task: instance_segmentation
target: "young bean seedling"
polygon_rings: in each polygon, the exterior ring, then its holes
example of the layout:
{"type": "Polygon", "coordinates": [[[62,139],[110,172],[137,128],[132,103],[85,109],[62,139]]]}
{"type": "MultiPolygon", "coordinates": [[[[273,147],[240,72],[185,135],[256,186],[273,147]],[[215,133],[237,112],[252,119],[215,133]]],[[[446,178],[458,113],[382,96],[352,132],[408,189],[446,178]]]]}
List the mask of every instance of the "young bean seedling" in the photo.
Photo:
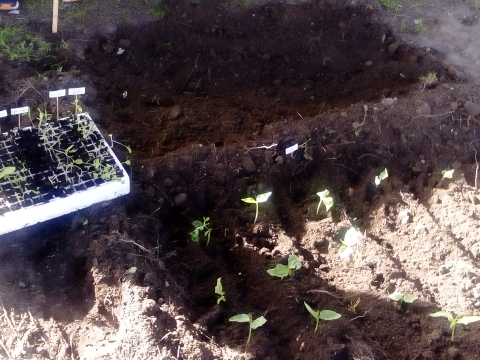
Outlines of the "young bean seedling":
{"type": "Polygon", "coordinates": [[[452,170],[442,170],[441,175],[442,173],[442,177],[441,181],[442,183],[444,179],[449,178],[447,179],[452,179],[454,171],[454,169],[450,169],[452,170]]]}
{"type": "Polygon", "coordinates": [[[223,301],[226,302],[225,291],[224,293],[223,288],[221,282],[221,278],[217,278],[217,283],[215,287],[215,293],[219,296],[217,300],[217,304],[219,304],[223,301]]]}
{"type": "Polygon", "coordinates": [[[267,192],[269,193],[265,193],[257,195],[255,199],[251,197],[240,199],[244,202],[248,203],[255,204],[256,208],[256,213],[254,223],[255,223],[258,217],[258,204],[261,203],[266,202],[272,193],[273,192],[267,192]]]}
{"type": "Polygon", "coordinates": [[[191,240],[198,243],[200,239],[200,232],[204,230],[205,230],[204,235],[207,239],[207,245],[209,244],[212,228],[209,228],[209,222],[210,218],[208,217],[203,217],[203,222],[199,220],[196,220],[192,222],[193,227],[194,225],[194,229],[193,231],[189,233],[191,237],[191,240]]]}
{"type": "Polygon", "coordinates": [[[413,301],[417,299],[414,295],[410,294],[404,294],[397,291],[394,291],[393,293],[389,295],[389,298],[394,301],[397,302],[401,309],[403,303],[413,303],[413,301]]]}
{"type": "Polygon", "coordinates": [[[456,316],[455,319],[452,315],[452,314],[446,311],[439,311],[428,315],[435,317],[445,317],[450,323],[450,327],[452,331],[451,342],[454,338],[455,328],[457,324],[462,324],[467,325],[474,322],[480,321],[480,316],[476,315],[472,316],[464,316],[460,318],[456,316]]]}
{"type": "Polygon", "coordinates": [[[229,319],[230,322],[248,322],[249,324],[249,333],[247,341],[247,343],[250,341],[252,329],[256,329],[260,327],[266,323],[268,321],[262,316],[258,317],[257,319],[253,320],[252,315],[248,314],[239,314],[234,316],[229,319]]]}
{"type": "Polygon", "coordinates": [[[283,281],[283,278],[291,274],[292,270],[297,270],[301,268],[302,264],[301,262],[296,255],[290,254],[288,260],[288,265],[286,266],[280,263],[275,266],[275,268],[266,270],[268,271],[266,272],[272,276],[280,277],[283,281]]]}
{"type": "Polygon", "coordinates": [[[334,202],[332,197],[329,196],[329,192],[326,188],[326,190],[320,192],[316,192],[320,199],[317,207],[317,215],[318,213],[318,212],[322,203],[324,203],[326,208],[326,212],[328,212],[331,207],[332,207],[334,202]]]}
{"type": "Polygon", "coordinates": [[[304,304],[309,313],[314,317],[316,321],[316,325],[314,331],[315,332],[317,331],[319,322],[320,319],[328,321],[335,320],[341,317],[341,314],[338,313],[334,311],[328,310],[321,310],[323,311],[317,310],[313,310],[305,301],[304,304]]]}
{"type": "Polygon", "coordinates": [[[384,179],[388,178],[388,172],[386,168],[378,175],[374,177],[376,178],[374,180],[376,186],[378,186],[384,179]]]}
{"type": "Polygon", "coordinates": [[[361,232],[356,229],[352,226],[352,227],[348,229],[344,236],[344,240],[341,240],[341,245],[339,250],[340,258],[344,259],[349,260],[352,256],[357,257],[359,256],[359,246],[361,245],[361,241],[363,236],[361,232]]]}

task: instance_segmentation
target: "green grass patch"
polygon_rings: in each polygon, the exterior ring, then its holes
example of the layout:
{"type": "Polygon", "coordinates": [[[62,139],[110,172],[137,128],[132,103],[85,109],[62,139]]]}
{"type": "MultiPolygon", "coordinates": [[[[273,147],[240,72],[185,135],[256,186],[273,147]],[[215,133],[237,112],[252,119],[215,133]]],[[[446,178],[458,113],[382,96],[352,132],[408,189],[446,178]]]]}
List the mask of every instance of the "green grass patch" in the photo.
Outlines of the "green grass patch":
{"type": "Polygon", "coordinates": [[[428,26],[424,20],[422,19],[417,19],[419,20],[415,20],[415,29],[417,33],[423,36],[427,36],[428,34],[428,30],[429,30],[428,26]]]}
{"type": "Polygon", "coordinates": [[[400,12],[403,7],[398,1],[394,0],[378,0],[379,3],[383,6],[389,11],[400,12]]]}
{"type": "Polygon", "coordinates": [[[45,41],[41,35],[33,34],[18,26],[7,25],[0,28],[0,45],[1,55],[13,61],[17,61],[28,62],[46,57],[51,52],[52,48],[51,44],[45,41]]]}

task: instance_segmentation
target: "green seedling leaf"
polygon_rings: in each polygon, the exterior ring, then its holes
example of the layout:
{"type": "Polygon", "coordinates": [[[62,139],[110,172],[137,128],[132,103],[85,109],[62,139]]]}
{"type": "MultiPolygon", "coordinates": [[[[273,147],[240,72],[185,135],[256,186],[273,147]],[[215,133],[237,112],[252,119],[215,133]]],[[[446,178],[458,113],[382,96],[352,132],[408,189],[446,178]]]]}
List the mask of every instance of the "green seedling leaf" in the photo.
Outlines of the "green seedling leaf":
{"type": "Polygon", "coordinates": [[[328,321],[335,320],[341,317],[341,314],[334,312],[336,311],[326,310],[321,310],[323,311],[318,310],[316,311],[311,308],[305,301],[304,304],[309,313],[316,319],[316,325],[314,331],[315,332],[317,331],[319,322],[320,319],[328,321]]]}
{"type": "Polygon", "coordinates": [[[317,214],[322,203],[324,203],[326,208],[327,213],[331,207],[332,207],[334,202],[332,197],[329,197],[329,192],[326,188],[326,190],[320,192],[316,192],[319,197],[319,203],[317,207],[317,214]]]}
{"type": "Polygon", "coordinates": [[[417,299],[414,295],[410,294],[405,294],[403,297],[403,301],[407,303],[412,303],[417,299]]]}
{"type": "Polygon", "coordinates": [[[16,171],[16,168],[13,166],[3,168],[0,172],[0,179],[1,179],[12,174],[16,171]]]}
{"type": "Polygon", "coordinates": [[[293,270],[297,270],[301,268],[302,267],[302,263],[296,255],[290,254],[288,260],[288,267],[293,270]]]}
{"type": "Polygon", "coordinates": [[[381,182],[387,178],[388,178],[388,172],[386,168],[379,174],[379,175],[375,177],[375,185],[378,186],[381,182]]]}
{"type": "Polygon", "coordinates": [[[220,296],[219,297],[217,300],[217,304],[220,304],[221,300],[222,301],[226,302],[225,293],[223,290],[223,288],[221,282],[221,278],[217,278],[217,283],[215,287],[215,293],[220,296]]]}
{"type": "Polygon", "coordinates": [[[403,294],[397,291],[396,291],[388,296],[392,300],[397,302],[403,299],[403,294]]]}
{"type": "Polygon", "coordinates": [[[480,316],[465,316],[460,319],[459,319],[457,323],[465,325],[467,325],[474,322],[480,321],[480,316]]]}
{"type": "Polygon", "coordinates": [[[137,271],[137,267],[132,267],[128,269],[125,272],[125,274],[133,274],[137,271]]]}
{"type": "Polygon", "coordinates": [[[341,317],[341,314],[338,313],[334,311],[328,310],[322,310],[320,313],[320,319],[327,321],[330,321],[335,320],[341,317]]]}
{"type": "Polygon", "coordinates": [[[241,200],[247,203],[249,203],[256,204],[257,202],[254,198],[248,197],[250,198],[242,198],[241,200]]]}
{"type": "Polygon", "coordinates": [[[260,327],[266,323],[268,321],[262,316],[261,316],[253,321],[252,320],[251,327],[253,329],[258,329],[256,328],[260,327]]]}
{"type": "Polygon", "coordinates": [[[450,169],[452,170],[442,170],[442,177],[441,181],[442,181],[446,178],[452,179],[451,178],[453,177],[454,169],[450,169]]]}
{"type": "Polygon", "coordinates": [[[434,313],[428,314],[432,317],[443,317],[447,318],[450,322],[454,320],[452,315],[449,312],[445,311],[439,311],[434,313]]]}
{"type": "Polygon", "coordinates": [[[248,314],[239,314],[230,318],[229,321],[234,322],[250,322],[251,318],[248,314]]]}
{"type": "Polygon", "coordinates": [[[267,272],[269,274],[272,276],[280,277],[283,281],[283,278],[291,274],[291,269],[286,266],[282,264],[278,264],[272,269],[268,269],[267,272]]]}
{"type": "Polygon", "coordinates": [[[239,314],[230,318],[229,321],[234,322],[249,322],[249,335],[247,340],[247,344],[250,340],[251,334],[252,329],[256,329],[260,327],[266,323],[268,321],[262,316],[254,320],[253,320],[252,316],[248,314],[239,314]]]}
{"type": "Polygon", "coordinates": [[[266,193],[257,195],[256,200],[259,204],[260,203],[266,202],[272,193],[273,192],[270,192],[266,193]]]}

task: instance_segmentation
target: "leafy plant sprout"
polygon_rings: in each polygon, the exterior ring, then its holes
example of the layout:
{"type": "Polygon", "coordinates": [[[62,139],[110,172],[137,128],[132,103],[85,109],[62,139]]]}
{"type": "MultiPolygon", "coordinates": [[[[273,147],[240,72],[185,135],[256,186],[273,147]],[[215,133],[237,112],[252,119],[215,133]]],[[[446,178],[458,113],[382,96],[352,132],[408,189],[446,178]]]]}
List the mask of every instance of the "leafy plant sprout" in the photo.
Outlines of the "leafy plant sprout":
{"type": "Polygon", "coordinates": [[[379,175],[375,176],[374,182],[377,187],[381,182],[387,178],[388,178],[388,172],[386,168],[385,168],[379,175]]]}
{"type": "Polygon", "coordinates": [[[242,201],[248,203],[255,204],[256,208],[256,213],[254,222],[255,224],[258,217],[258,204],[261,203],[266,202],[272,193],[273,192],[268,192],[266,193],[265,193],[257,195],[255,199],[251,197],[241,199],[242,201]]]}
{"type": "Polygon", "coordinates": [[[338,313],[334,311],[328,310],[321,310],[323,311],[317,310],[313,310],[305,301],[304,304],[309,313],[314,317],[316,321],[316,325],[314,331],[315,332],[317,331],[319,323],[319,320],[324,320],[328,321],[335,320],[341,317],[341,314],[338,313]]]}
{"type": "Polygon", "coordinates": [[[234,316],[229,319],[230,322],[248,322],[249,324],[249,333],[247,341],[247,345],[249,342],[251,337],[251,333],[252,329],[256,329],[259,327],[263,326],[267,321],[263,316],[261,316],[254,320],[253,319],[251,314],[239,314],[234,316]]]}
{"type": "Polygon", "coordinates": [[[360,300],[360,296],[354,303],[353,301],[349,303],[348,304],[346,307],[347,310],[355,314],[356,314],[356,309],[359,304],[361,299],[360,300]]]}
{"type": "Polygon", "coordinates": [[[452,179],[454,171],[454,169],[450,169],[452,170],[443,170],[441,171],[442,177],[441,181],[442,183],[445,178],[452,179]]]}
{"type": "Polygon", "coordinates": [[[416,19],[415,21],[414,19],[415,29],[417,32],[418,33],[423,36],[427,36],[428,34],[428,26],[424,21],[423,19],[416,19]]]}
{"type": "Polygon", "coordinates": [[[217,299],[217,304],[219,304],[223,301],[226,302],[225,291],[224,293],[223,288],[221,282],[221,278],[217,278],[217,283],[215,287],[215,293],[220,296],[217,299]]]}
{"type": "Polygon", "coordinates": [[[410,294],[404,294],[397,291],[395,291],[387,297],[391,298],[390,299],[398,303],[401,308],[402,306],[402,304],[405,303],[413,303],[413,301],[417,299],[414,295],[410,294]]]}
{"type": "Polygon", "coordinates": [[[420,76],[419,81],[423,84],[423,88],[422,90],[426,88],[430,88],[435,86],[438,84],[438,80],[437,73],[433,71],[430,72],[426,75],[420,76]]]}
{"type": "Polygon", "coordinates": [[[344,240],[341,240],[341,245],[339,250],[340,258],[349,260],[352,256],[357,258],[359,255],[359,249],[358,249],[361,244],[363,235],[362,233],[352,226],[352,227],[348,229],[344,236],[344,240]]]}
{"type": "Polygon", "coordinates": [[[266,272],[272,276],[280,277],[283,281],[283,278],[290,275],[292,271],[293,270],[297,270],[301,268],[302,264],[301,262],[296,255],[291,254],[288,258],[288,262],[287,266],[284,265],[279,263],[272,269],[268,269],[266,272]]]}
{"type": "Polygon", "coordinates": [[[208,246],[210,239],[212,228],[208,228],[210,217],[203,217],[203,222],[199,220],[196,220],[192,222],[193,227],[194,225],[194,229],[193,231],[189,233],[192,241],[196,242],[198,243],[200,239],[200,232],[204,230],[205,230],[204,235],[207,239],[207,246],[208,246]]]}
{"type": "Polygon", "coordinates": [[[430,316],[435,317],[445,317],[450,323],[450,327],[452,331],[451,341],[455,340],[454,339],[455,329],[457,324],[460,324],[467,325],[474,322],[480,321],[480,316],[478,315],[468,316],[464,316],[460,318],[457,316],[454,318],[451,313],[450,313],[446,311],[440,311],[433,313],[429,314],[430,316]]]}
{"type": "Polygon", "coordinates": [[[326,208],[326,212],[328,212],[331,207],[332,207],[334,202],[332,197],[329,196],[329,192],[326,188],[326,190],[319,192],[317,192],[317,196],[318,195],[320,199],[318,204],[316,213],[318,214],[318,212],[322,203],[324,203],[326,208]]]}

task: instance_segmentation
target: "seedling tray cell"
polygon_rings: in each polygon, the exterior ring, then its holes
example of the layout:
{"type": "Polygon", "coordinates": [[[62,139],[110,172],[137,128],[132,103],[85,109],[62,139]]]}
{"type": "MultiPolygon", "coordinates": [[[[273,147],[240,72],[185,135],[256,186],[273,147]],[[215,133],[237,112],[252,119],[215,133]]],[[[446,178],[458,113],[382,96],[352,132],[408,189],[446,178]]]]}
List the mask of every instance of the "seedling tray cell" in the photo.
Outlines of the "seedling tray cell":
{"type": "Polygon", "coordinates": [[[130,179],[124,168],[88,114],[78,114],[78,115],[54,121],[43,122],[36,127],[29,127],[0,134],[0,235],[85,208],[94,204],[116,198],[130,193],[130,179]]]}

